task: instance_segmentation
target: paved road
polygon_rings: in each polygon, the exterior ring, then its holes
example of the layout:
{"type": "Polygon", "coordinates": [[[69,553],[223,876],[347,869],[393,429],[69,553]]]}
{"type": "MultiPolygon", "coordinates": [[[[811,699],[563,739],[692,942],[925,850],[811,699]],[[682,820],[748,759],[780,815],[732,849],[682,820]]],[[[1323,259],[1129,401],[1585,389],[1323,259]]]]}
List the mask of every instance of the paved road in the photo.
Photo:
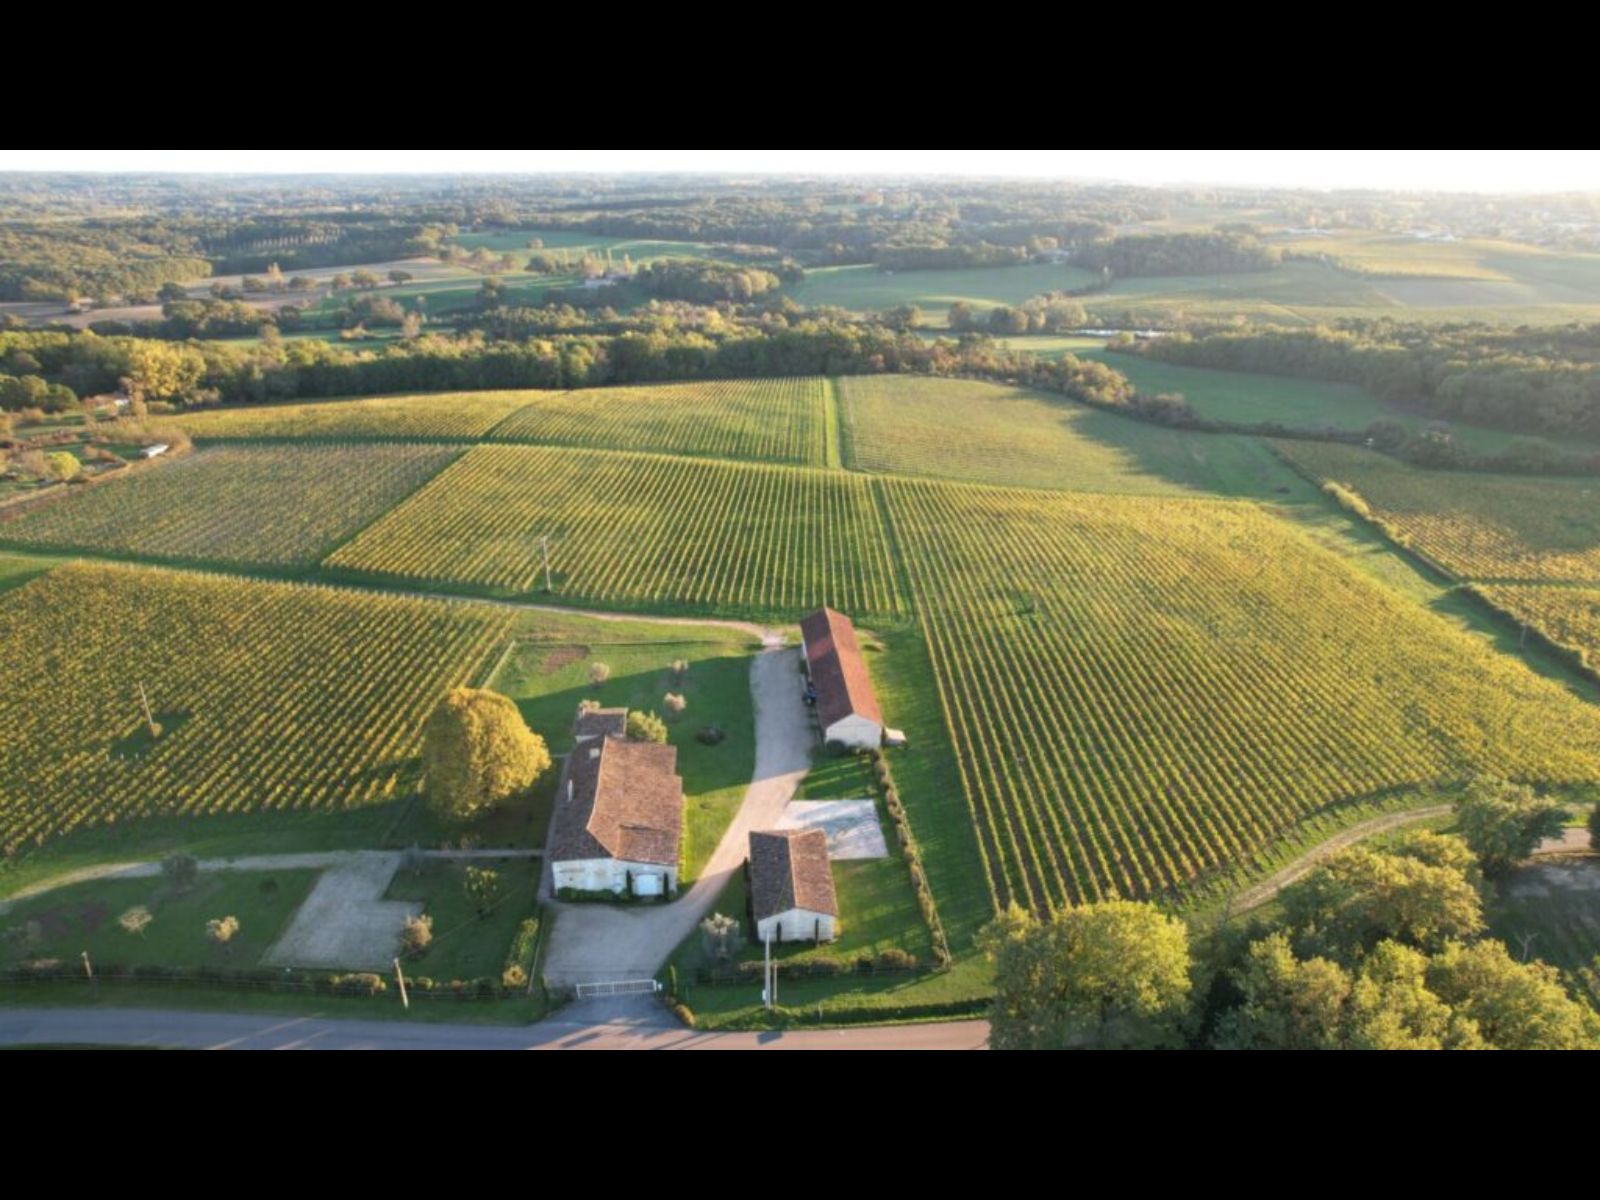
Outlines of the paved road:
{"type": "Polygon", "coordinates": [[[770,647],[751,662],[751,687],[756,719],[756,764],[740,808],[697,881],[683,896],[668,905],[631,907],[594,904],[550,905],[556,913],[542,971],[551,984],[564,985],[601,980],[652,978],[677,945],[697,927],[747,856],[750,831],[774,828],[809,767],[812,736],[798,681],[798,651],[770,647]]]}
{"type": "Polygon", "coordinates": [[[1536,856],[1585,854],[1591,851],[1589,830],[1580,827],[1567,829],[1562,836],[1546,840],[1535,852],[1536,856]]]}
{"type": "Polygon", "coordinates": [[[417,1022],[179,1012],[137,1009],[0,1009],[0,1045],[141,1045],[201,1049],[272,1050],[971,1050],[984,1049],[989,1029],[984,1021],[837,1030],[749,1033],[700,1033],[677,1026],[651,1000],[629,1004],[612,1001],[569,1007],[544,1022],[521,1027],[432,1024],[417,1022]]]}

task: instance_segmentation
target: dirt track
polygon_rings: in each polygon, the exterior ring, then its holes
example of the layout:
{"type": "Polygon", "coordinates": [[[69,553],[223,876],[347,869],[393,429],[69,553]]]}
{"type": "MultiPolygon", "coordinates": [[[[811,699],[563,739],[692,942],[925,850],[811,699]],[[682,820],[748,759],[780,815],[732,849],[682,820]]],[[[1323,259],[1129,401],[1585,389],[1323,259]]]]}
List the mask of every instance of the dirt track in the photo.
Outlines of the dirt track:
{"type": "Polygon", "coordinates": [[[1449,815],[1453,809],[1448,805],[1438,805],[1425,808],[1384,815],[1357,824],[1332,837],[1268,878],[1238,894],[1229,909],[1233,915],[1243,914],[1271,901],[1286,887],[1304,877],[1319,863],[1340,851],[1376,835],[1426,820],[1449,815]]]}

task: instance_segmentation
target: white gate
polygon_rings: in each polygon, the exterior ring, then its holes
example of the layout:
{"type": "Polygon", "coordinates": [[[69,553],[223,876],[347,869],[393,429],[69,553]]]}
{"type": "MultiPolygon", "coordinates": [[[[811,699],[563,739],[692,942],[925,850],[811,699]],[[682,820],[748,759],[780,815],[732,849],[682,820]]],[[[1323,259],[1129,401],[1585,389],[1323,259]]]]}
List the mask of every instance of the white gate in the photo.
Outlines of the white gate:
{"type": "Polygon", "coordinates": [[[575,993],[578,999],[620,995],[651,994],[661,991],[661,983],[652,979],[577,983],[575,993]]]}

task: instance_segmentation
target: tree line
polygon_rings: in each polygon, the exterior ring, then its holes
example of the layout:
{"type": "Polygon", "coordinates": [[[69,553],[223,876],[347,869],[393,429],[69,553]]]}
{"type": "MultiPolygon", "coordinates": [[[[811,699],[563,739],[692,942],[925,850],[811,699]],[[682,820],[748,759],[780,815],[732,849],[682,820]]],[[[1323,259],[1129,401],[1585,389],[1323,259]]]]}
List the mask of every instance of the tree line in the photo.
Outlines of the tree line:
{"type": "Polygon", "coordinates": [[[1140,346],[1141,352],[1164,362],[1353,383],[1398,406],[1430,416],[1521,433],[1600,439],[1600,325],[1574,325],[1555,330],[1507,329],[1483,325],[1424,326],[1384,321],[1356,321],[1307,329],[1255,327],[1164,338],[1140,346]]]}
{"type": "Polygon", "coordinates": [[[1454,833],[1409,832],[1377,848],[1359,846],[1336,854],[1279,893],[1279,919],[1229,921],[1196,946],[1189,925],[1152,905],[1120,900],[1082,906],[1041,921],[1014,907],[983,932],[979,942],[996,964],[996,994],[991,1014],[991,1045],[998,1049],[1438,1050],[1600,1050],[1600,1014],[1573,993],[1555,967],[1520,956],[1489,934],[1485,908],[1493,888],[1568,818],[1561,806],[1521,786],[1494,779],[1473,780],[1456,804],[1454,833]]]}
{"type": "Polygon", "coordinates": [[[1109,367],[1067,356],[1056,362],[1008,351],[982,337],[931,341],[880,325],[779,309],[684,329],[669,319],[653,330],[495,341],[479,331],[455,336],[426,335],[373,348],[337,345],[318,340],[264,341],[251,346],[205,341],[177,342],[61,331],[0,331],[0,372],[20,363],[24,374],[82,395],[113,390],[125,381],[148,402],[176,407],[420,391],[466,391],[511,388],[572,388],[684,379],[915,372],[992,378],[1050,390],[1104,407],[1136,412],[1141,400],[1125,376],[1109,367]]]}

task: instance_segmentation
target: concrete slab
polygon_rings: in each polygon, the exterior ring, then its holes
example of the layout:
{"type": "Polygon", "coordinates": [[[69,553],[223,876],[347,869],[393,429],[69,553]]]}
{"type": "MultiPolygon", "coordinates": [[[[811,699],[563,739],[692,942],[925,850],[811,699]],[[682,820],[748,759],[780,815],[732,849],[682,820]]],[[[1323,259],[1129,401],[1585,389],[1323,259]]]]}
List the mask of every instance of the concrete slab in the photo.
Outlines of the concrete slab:
{"type": "Polygon", "coordinates": [[[873,860],[887,858],[889,853],[884,833],[879,822],[874,802],[869,800],[794,801],[786,807],[777,829],[822,829],[827,835],[830,859],[837,861],[873,860]]]}

